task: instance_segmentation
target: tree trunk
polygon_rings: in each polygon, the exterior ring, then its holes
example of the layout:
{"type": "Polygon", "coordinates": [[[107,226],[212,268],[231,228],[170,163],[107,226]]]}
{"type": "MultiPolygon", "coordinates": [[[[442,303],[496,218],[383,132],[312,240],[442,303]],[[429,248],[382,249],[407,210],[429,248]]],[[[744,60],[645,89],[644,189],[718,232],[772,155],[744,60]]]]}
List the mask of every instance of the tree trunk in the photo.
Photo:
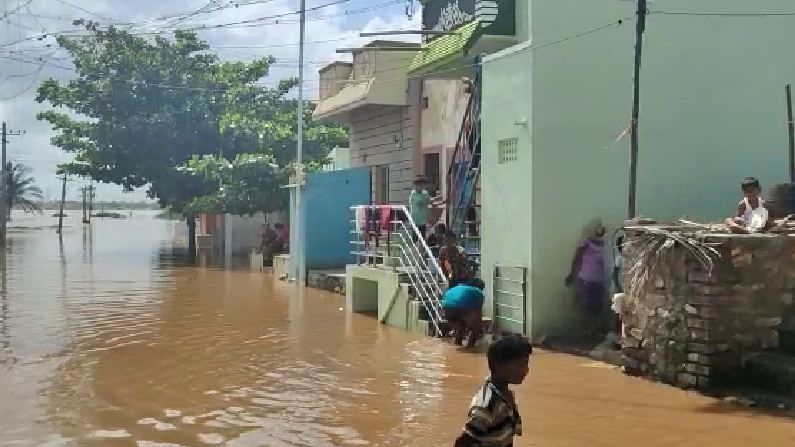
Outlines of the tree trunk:
{"type": "Polygon", "coordinates": [[[186,219],[186,223],[188,227],[188,255],[191,262],[195,262],[197,257],[196,240],[196,221],[194,216],[188,216],[186,219]]]}

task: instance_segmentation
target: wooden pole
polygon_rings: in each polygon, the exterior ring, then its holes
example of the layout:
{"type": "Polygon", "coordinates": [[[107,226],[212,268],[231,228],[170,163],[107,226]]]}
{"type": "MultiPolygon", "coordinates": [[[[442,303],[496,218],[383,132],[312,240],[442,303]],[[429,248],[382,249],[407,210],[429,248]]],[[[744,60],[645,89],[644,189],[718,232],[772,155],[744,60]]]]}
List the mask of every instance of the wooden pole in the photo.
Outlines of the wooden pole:
{"type": "Polygon", "coordinates": [[[636,200],[637,182],[637,170],[639,146],[638,123],[640,107],[640,80],[642,57],[643,35],[645,30],[647,13],[648,13],[646,0],[637,0],[636,40],[635,45],[634,78],[633,76],[633,100],[631,126],[631,141],[630,164],[629,188],[628,199],[628,218],[631,219],[637,216],[636,200]]]}
{"type": "Polygon", "coordinates": [[[60,206],[59,211],[59,221],[58,228],[57,233],[58,231],[59,236],[62,235],[63,222],[64,212],[64,207],[66,192],[66,188],[67,176],[68,175],[64,174],[62,180],[62,190],[60,206]]]}
{"type": "Polygon", "coordinates": [[[795,123],[793,119],[792,91],[790,83],[786,87],[787,110],[788,116],[789,149],[789,166],[790,182],[795,184],[795,123]]]}
{"type": "Polygon", "coordinates": [[[87,218],[87,189],[85,186],[81,188],[82,196],[82,207],[83,217],[82,222],[85,224],[89,223],[89,222],[87,218]]]}
{"type": "Polygon", "coordinates": [[[88,222],[90,225],[92,216],[94,199],[95,196],[93,184],[88,185],[88,222]]]}
{"type": "Polygon", "coordinates": [[[7,203],[8,205],[7,194],[6,163],[7,141],[8,132],[6,122],[2,122],[2,134],[0,135],[2,150],[0,170],[0,215],[3,217],[0,220],[0,245],[5,246],[6,242],[7,216],[8,216],[7,203]]]}

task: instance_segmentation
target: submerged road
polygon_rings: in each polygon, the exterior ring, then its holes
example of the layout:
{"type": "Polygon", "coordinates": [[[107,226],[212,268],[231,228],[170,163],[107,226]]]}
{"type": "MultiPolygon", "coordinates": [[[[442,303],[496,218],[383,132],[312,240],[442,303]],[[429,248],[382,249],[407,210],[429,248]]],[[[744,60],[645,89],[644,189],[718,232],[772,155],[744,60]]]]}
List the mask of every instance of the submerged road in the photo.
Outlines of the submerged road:
{"type": "MultiPolygon", "coordinates": [[[[96,220],[91,231],[71,220],[60,246],[47,217],[15,219],[8,255],[3,260],[0,311],[0,446],[128,446],[157,447],[214,445],[291,447],[364,446],[448,447],[459,433],[470,398],[487,374],[484,355],[464,352],[446,343],[379,326],[374,318],[346,313],[342,296],[308,289],[297,289],[263,274],[185,266],[169,253],[181,224],[156,220],[144,212],[124,221],[96,220]]],[[[571,447],[791,446],[795,444],[795,421],[737,408],[712,399],[625,376],[613,367],[574,357],[540,351],[533,355],[529,380],[516,391],[527,434],[516,446],[571,447]]]]}

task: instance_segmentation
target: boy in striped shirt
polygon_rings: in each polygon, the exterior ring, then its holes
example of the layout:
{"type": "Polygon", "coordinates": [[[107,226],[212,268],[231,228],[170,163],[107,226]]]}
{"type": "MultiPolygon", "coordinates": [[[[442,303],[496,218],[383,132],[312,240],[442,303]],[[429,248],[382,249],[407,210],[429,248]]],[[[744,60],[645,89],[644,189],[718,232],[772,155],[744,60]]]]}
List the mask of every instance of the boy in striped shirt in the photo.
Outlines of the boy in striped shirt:
{"type": "Polygon", "coordinates": [[[491,344],[488,350],[488,362],[491,375],[472,400],[467,421],[463,433],[456,441],[454,447],[512,447],[514,436],[522,436],[522,424],[514,396],[508,385],[517,385],[522,383],[529,372],[529,359],[532,352],[532,346],[526,338],[516,335],[503,338],[491,344]]]}

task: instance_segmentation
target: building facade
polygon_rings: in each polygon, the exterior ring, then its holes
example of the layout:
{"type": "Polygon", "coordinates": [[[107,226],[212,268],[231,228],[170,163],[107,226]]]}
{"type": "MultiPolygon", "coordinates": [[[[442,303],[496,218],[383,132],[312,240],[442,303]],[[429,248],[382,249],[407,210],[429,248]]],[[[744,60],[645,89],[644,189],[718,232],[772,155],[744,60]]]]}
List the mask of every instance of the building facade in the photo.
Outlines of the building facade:
{"type": "Polygon", "coordinates": [[[419,119],[417,84],[409,82],[407,75],[408,68],[419,49],[419,44],[387,41],[374,41],[353,52],[353,63],[336,62],[320,70],[320,100],[314,112],[315,119],[344,123],[349,127],[350,167],[370,167],[372,171],[372,204],[404,203],[408,198],[415,172],[413,156],[419,119]]]}
{"type": "MultiPolygon", "coordinates": [[[[523,42],[483,59],[483,140],[482,209],[483,267],[491,302],[500,300],[492,273],[501,265],[527,269],[525,320],[527,332],[535,338],[578,330],[583,317],[572,303],[574,292],[563,284],[586,222],[598,216],[613,229],[627,217],[629,149],[635,32],[635,3],[606,0],[557,1],[533,0],[517,3],[517,35],[523,42]]],[[[788,143],[784,87],[795,80],[795,60],[780,56],[795,36],[795,21],[789,16],[739,15],[729,17],[719,15],[791,11],[792,3],[785,0],[706,0],[700,1],[670,0],[647,17],[642,63],[637,198],[638,214],[670,221],[684,216],[699,220],[714,220],[733,214],[740,194],[739,182],[746,176],[758,176],[765,186],[787,180],[788,143]]]]}

